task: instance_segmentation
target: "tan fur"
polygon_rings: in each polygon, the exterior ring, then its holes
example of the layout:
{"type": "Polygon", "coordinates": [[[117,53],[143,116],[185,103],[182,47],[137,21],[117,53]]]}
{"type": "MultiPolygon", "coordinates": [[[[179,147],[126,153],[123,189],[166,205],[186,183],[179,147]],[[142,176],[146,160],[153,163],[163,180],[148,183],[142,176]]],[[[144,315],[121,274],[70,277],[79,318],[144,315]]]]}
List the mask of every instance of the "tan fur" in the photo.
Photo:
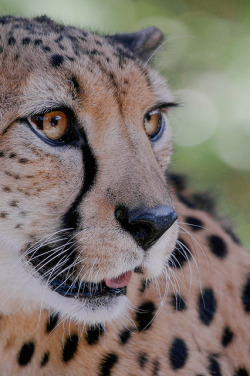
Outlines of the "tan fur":
{"type": "Polygon", "coordinates": [[[168,89],[160,76],[138,59],[120,58],[115,47],[103,37],[90,33],[86,36],[78,29],[56,25],[46,20],[13,19],[1,24],[1,40],[3,51],[0,57],[0,88],[1,92],[0,111],[0,202],[1,275],[0,310],[0,372],[2,376],[37,375],[93,376],[120,375],[220,375],[210,364],[217,361],[223,376],[236,375],[236,370],[241,368],[250,371],[249,354],[249,315],[242,302],[242,292],[249,276],[250,256],[231,239],[218,222],[205,212],[186,206],[179,200],[173,187],[169,189],[164,174],[170,162],[172,150],[170,129],[166,118],[166,127],[162,139],[152,145],[143,128],[143,116],[157,103],[173,101],[168,89]],[[74,276],[93,283],[116,277],[140,266],[142,274],[134,273],[128,287],[127,300],[123,300],[118,310],[114,299],[105,312],[105,332],[98,336],[95,343],[88,345],[90,324],[97,324],[98,307],[85,307],[87,314],[93,309],[93,319],[78,311],[78,301],[62,297],[57,307],[65,313],[60,315],[55,327],[46,332],[49,316],[57,311],[52,298],[58,299],[33,268],[27,257],[28,248],[61,229],[63,217],[78,195],[84,181],[84,167],[81,151],[75,147],[51,147],[33,133],[23,119],[50,109],[65,106],[75,113],[78,128],[84,131],[97,161],[98,166],[94,184],[79,205],[81,224],[74,240],[77,247],[78,264],[74,276]],[[125,205],[130,209],[145,206],[174,205],[179,217],[177,222],[145,253],[128,233],[122,230],[115,218],[114,212],[117,205],[125,205]],[[179,269],[166,267],[176,243],[178,233],[191,251],[192,257],[179,269]],[[212,289],[216,300],[216,309],[208,325],[199,318],[199,300],[206,289],[212,289]],[[175,338],[183,340],[187,348],[186,363],[177,370],[171,362],[171,347],[175,338]],[[226,245],[228,255],[224,258],[212,253],[208,242],[211,235],[218,236],[226,245]],[[145,328],[141,330],[141,318],[147,314],[147,304],[153,304],[155,309],[145,328]],[[186,308],[179,312],[173,305],[173,299],[177,293],[186,301],[186,308]],[[199,219],[205,227],[196,231],[186,223],[187,216],[199,219]],[[223,347],[222,338],[226,326],[233,332],[232,342],[223,347]],[[26,346],[32,353],[27,364],[21,364],[20,357],[26,346]],[[76,339],[75,348],[68,360],[63,355],[71,342],[76,339]],[[63,63],[53,67],[50,60],[56,55],[63,56],[63,63]],[[114,364],[102,365],[106,356],[111,356],[114,364]],[[66,304],[72,305],[72,312],[66,312],[66,304]],[[124,330],[128,338],[122,343],[122,334],[124,330]],[[142,280],[148,280],[148,285],[142,289],[142,280]],[[29,43],[22,43],[25,38],[32,39],[29,43]],[[27,31],[30,22],[32,26],[31,32],[27,31]],[[73,83],[76,77],[79,88],[73,83]],[[39,38],[43,42],[34,44],[39,38]]]}
{"type": "MultiPolygon", "coordinates": [[[[1,375],[81,375],[85,373],[90,376],[99,374],[98,368],[104,355],[111,353],[117,354],[119,360],[112,370],[112,375],[151,375],[154,361],[160,361],[161,367],[158,375],[175,374],[169,363],[168,354],[173,338],[178,337],[185,340],[190,352],[190,358],[185,367],[178,371],[178,375],[191,375],[195,372],[199,372],[205,375],[209,375],[207,368],[210,354],[217,354],[221,365],[221,371],[223,375],[231,375],[233,370],[244,366],[249,372],[249,351],[248,344],[250,340],[249,328],[249,316],[243,312],[240,295],[249,271],[249,257],[240,247],[235,244],[213,218],[199,210],[189,209],[179,203],[177,211],[185,216],[189,215],[201,219],[206,227],[195,238],[200,245],[194,244],[194,240],[188,235],[183,235],[183,238],[193,251],[198,265],[198,270],[193,259],[188,266],[176,273],[179,294],[186,300],[187,310],[180,312],[176,311],[170,304],[170,297],[177,291],[171,287],[165,291],[165,281],[163,277],[159,282],[160,286],[157,293],[156,284],[152,284],[144,293],[139,292],[140,284],[136,275],[129,285],[128,296],[137,308],[144,302],[153,301],[158,311],[149,329],[137,333],[134,312],[130,314],[131,320],[124,320],[120,323],[107,327],[107,332],[101,336],[98,343],[90,346],[85,339],[87,328],[67,321],[61,324],[48,335],[45,331],[48,317],[46,313],[27,315],[20,314],[15,316],[1,317],[1,375]],[[201,288],[212,288],[215,293],[218,304],[218,309],[212,324],[208,326],[200,324],[197,309],[197,299],[201,288]],[[229,255],[227,259],[219,262],[217,257],[211,254],[207,248],[206,237],[211,233],[223,237],[228,247],[229,255]],[[32,361],[29,366],[21,368],[17,365],[16,360],[23,344],[32,340],[36,343],[36,349],[32,361]],[[77,351],[73,359],[66,364],[62,360],[63,347],[66,340],[72,335],[79,334],[80,338],[77,351]],[[235,334],[234,342],[225,349],[221,344],[221,337],[225,326],[229,326],[235,334]],[[119,339],[119,335],[126,326],[131,330],[131,337],[127,344],[122,345],[119,339]],[[139,367],[137,357],[142,353],[146,353],[149,357],[144,370],[139,367]],[[40,368],[40,364],[43,354],[49,350],[51,358],[44,369],[40,368]],[[163,295],[167,292],[163,306],[159,291],[163,295]],[[205,250],[204,254],[200,247],[205,250]],[[192,271],[192,282],[190,275],[192,271]]],[[[184,221],[184,217],[180,213],[180,221],[184,221]]],[[[190,231],[189,226],[184,226],[186,230],[190,231]]]]}

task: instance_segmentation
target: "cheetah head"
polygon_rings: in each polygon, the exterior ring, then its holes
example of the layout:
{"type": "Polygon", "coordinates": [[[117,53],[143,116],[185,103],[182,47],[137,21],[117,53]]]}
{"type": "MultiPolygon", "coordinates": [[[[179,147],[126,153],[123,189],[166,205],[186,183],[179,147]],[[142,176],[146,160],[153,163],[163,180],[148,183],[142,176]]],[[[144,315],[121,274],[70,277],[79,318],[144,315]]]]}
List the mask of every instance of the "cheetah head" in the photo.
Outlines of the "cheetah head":
{"type": "Polygon", "coordinates": [[[120,316],[129,304],[126,291],[135,278],[154,279],[162,274],[177,237],[177,218],[166,184],[164,173],[170,161],[171,153],[171,133],[167,116],[168,108],[174,104],[165,82],[149,67],[148,60],[162,40],[162,34],[158,29],[148,28],[136,33],[104,36],[57,24],[44,17],[29,19],[3,17],[0,23],[1,30],[0,79],[1,94],[0,109],[0,225],[1,311],[11,313],[20,308],[27,310],[39,307],[51,309],[66,317],[91,324],[108,322],[120,316]]]}

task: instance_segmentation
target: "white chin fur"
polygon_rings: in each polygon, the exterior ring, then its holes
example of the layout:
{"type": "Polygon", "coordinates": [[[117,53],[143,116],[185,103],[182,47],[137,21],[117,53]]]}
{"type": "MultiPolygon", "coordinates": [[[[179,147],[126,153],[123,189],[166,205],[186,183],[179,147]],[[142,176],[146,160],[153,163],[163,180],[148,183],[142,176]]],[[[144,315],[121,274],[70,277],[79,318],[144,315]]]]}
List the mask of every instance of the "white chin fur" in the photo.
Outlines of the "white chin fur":
{"type": "Polygon", "coordinates": [[[62,318],[68,318],[75,321],[90,325],[100,324],[104,324],[115,320],[125,312],[129,305],[129,300],[123,295],[115,297],[108,296],[101,299],[93,298],[93,301],[88,299],[80,300],[72,298],[66,298],[51,290],[45,283],[38,278],[33,276],[26,272],[21,263],[10,258],[0,265],[0,282],[1,286],[0,295],[0,312],[3,314],[15,314],[21,311],[26,312],[31,312],[38,309],[48,309],[53,312],[59,313],[62,318]]]}

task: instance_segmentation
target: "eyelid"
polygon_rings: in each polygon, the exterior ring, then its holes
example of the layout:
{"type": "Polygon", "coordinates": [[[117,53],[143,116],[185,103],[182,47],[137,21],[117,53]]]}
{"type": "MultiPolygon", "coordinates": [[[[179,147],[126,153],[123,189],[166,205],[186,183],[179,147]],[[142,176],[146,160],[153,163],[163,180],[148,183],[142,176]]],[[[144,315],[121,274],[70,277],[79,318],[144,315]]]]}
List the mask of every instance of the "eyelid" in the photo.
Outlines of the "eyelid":
{"type": "Polygon", "coordinates": [[[153,115],[158,113],[159,108],[156,108],[152,110],[147,114],[153,115]]]}
{"type": "Polygon", "coordinates": [[[166,112],[169,108],[174,107],[178,107],[179,105],[178,103],[174,102],[160,102],[156,104],[150,108],[146,111],[145,115],[148,114],[153,111],[159,109],[166,112]]]}

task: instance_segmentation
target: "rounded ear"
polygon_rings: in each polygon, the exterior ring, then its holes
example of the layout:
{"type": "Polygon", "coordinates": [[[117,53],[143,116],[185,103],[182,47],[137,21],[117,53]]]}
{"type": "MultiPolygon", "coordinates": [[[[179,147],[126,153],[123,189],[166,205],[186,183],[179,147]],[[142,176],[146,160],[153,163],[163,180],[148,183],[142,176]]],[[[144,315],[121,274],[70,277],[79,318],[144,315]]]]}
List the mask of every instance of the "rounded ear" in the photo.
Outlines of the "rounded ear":
{"type": "Polygon", "coordinates": [[[112,35],[106,37],[114,43],[121,44],[144,61],[148,60],[154,51],[159,47],[163,40],[164,36],[162,32],[157,28],[153,27],[148,27],[134,33],[118,34],[112,35]]]}

